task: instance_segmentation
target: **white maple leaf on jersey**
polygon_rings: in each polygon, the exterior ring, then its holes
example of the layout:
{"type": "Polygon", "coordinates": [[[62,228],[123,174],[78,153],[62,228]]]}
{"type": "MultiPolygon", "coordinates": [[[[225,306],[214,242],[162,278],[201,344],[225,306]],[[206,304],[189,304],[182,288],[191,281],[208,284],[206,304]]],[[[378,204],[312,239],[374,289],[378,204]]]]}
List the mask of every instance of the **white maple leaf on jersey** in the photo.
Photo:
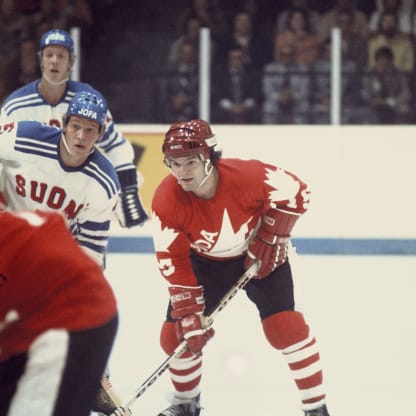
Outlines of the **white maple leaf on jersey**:
{"type": "Polygon", "coordinates": [[[267,175],[266,173],[267,178],[264,182],[276,190],[269,192],[270,201],[276,201],[293,200],[299,189],[299,182],[290,175],[286,174],[280,167],[276,170],[266,169],[267,175]]]}
{"type": "Polygon", "coordinates": [[[247,243],[248,223],[251,221],[252,217],[247,221],[241,225],[240,229],[235,233],[227,209],[224,209],[223,217],[219,235],[215,244],[211,250],[210,249],[210,254],[220,257],[226,257],[236,255],[240,255],[247,247],[247,243]]]}
{"type": "Polygon", "coordinates": [[[162,229],[162,225],[159,217],[153,212],[152,219],[152,223],[151,221],[153,231],[154,239],[155,250],[159,252],[168,252],[169,247],[179,234],[172,229],[168,227],[162,229]]]}

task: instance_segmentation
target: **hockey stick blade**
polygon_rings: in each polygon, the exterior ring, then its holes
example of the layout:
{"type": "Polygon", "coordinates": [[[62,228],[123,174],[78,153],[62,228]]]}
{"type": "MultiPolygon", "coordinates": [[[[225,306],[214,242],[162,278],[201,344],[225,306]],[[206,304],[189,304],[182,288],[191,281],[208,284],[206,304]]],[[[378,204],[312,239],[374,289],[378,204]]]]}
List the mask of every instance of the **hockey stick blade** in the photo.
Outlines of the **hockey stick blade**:
{"type": "MultiPolygon", "coordinates": [[[[126,411],[138,398],[142,396],[147,389],[167,370],[171,361],[180,356],[187,350],[187,341],[182,341],[177,347],[172,354],[167,357],[163,362],[142,384],[137,390],[135,396],[123,406],[121,406],[114,411],[110,416],[123,416],[126,411]]],[[[219,302],[209,316],[205,317],[205,324],[208,329],[213,323],[215,318],[220,311],[222,311],[232,298],[234,298],[240,289],[244,288],[251,278],[255,276],[259,268],[259,262],[255,261],[245,272],[219,302]]]]}

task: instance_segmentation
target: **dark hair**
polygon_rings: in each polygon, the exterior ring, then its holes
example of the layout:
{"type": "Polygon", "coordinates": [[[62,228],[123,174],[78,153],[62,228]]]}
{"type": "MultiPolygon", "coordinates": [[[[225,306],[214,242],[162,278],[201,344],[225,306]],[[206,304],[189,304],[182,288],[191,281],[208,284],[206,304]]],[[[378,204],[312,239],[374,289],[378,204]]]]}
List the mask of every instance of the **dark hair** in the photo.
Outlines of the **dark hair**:
{"type": "Polygon", "coordinates": [[[383,11],[380,16],[378,24],[379,31],[381,31],[382,30],[383,22],[384,17],[389,16],[395,17],[394,18],[397,26],[398,22],[398,17],[397,13],[395,13],[391,11],[383,11]]]}
{"type": "Polygon", "coordinates": [[[216,166],[219,160],[221,159],[222,155],[222,150],[211,150],[210,156],[210,160],[213,166],[216,166]]]}
{"type": "Polygon", "coordinates": [[[378,48],[375,53],[375,58],[376,60],[380,58],[385,58],[392,61],[394,60],[394,54],[391,48],[387,46],[383,46],[379,48],[378,48]]]}
{"type": "Polygon", "coordinates": [[[290,8],[288,15],[287,14],[286,27],[288,29],[290,29],[291,25],[291,21],[293,16],[295,13],[299,13],[303,16],[304,20],[305,30],[306,32],[310,32],[310,24],[307,12],[305,10],[298,8],[292,8],[291,10],[290,8]]]}

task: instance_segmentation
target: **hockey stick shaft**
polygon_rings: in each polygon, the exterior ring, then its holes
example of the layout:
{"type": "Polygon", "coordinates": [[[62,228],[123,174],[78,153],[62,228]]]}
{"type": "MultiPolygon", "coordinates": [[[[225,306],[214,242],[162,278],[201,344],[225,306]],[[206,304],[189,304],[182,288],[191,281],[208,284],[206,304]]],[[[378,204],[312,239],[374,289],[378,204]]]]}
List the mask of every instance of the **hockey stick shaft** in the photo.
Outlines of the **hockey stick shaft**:
{"type": "MultiPolygon", "coordinates": [[[[142,396],[147,389],[167,370],[171,361],[180,356],[187,350],[187,341],[182,341],[170,356],[168,356],[163,362],[142,384],[137,390],[135,396],[123,406],[120,407],[113,412],[111,416],[122,416],[127,409],[141,396],[142,396]]],[[[219,302],[211,314],[205,317],[205,323],[207,328],[213,324],[214,319],[220,311],[222,311],[232,298],[234,298],[240,289],[244,288],[245,286],[257,272],[259,268],[259,262],[255,261],[245,272],[219,302]]]]}

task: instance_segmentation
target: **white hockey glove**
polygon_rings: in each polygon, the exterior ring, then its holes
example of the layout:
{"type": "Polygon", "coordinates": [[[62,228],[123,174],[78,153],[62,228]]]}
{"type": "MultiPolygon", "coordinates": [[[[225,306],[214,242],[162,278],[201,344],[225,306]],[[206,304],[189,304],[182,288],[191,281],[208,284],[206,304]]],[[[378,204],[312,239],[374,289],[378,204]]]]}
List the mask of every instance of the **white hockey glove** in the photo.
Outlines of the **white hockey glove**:
{"type": "Polygon", "coordinates": [[[260,260],[260,266],[256,278],[263,278],[267,276],[275,269],[286,261],[288,249],[290,241],[290,233],[299,216],[291,213],[272,208],[271,207],[263,217],[260,226],[249,245],[244,265],[247,269],[256,260],[260,260]]]}
{"type": "Polygon", "coordinates": [[[176,320],[176,333],[178,341],[187,340],[188,350],[195,354],[200,353],[208,341],[213,337],[215,332],[213,328],[206,328],[204,324],[204,319],[203,312],[205,307],[205,303],[202,286],[193,287],[185,286],[170,286],[169,289],[170,298],[173,309],[171,313],[172,318],[176,320]]]}
{"type": "Polygon", "coordinates": [[[117,211],[118,220],[121,226],[129,228],[137,225],[142,226],[148,218],[148,216],[140,200],[138,189],[137,172],[135,168],[117,171],[117,173],[121,186],[120,207],[117,211]]]}

